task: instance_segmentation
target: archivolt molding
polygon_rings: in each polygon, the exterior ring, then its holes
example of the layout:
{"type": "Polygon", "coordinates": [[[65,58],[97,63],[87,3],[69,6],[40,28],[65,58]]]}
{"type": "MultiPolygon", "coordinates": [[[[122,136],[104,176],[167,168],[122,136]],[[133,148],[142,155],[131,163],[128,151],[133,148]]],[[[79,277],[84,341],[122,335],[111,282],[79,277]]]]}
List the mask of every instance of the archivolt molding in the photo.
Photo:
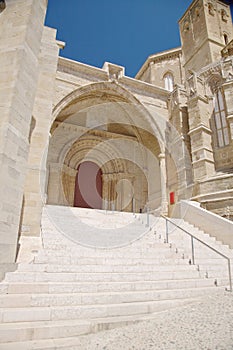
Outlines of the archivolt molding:
{"type": "MultiPolygon", "coordinates": [[[[99,97],[104,101],[113,102],[121,102],[130,103],[135,108],[137,112],[143,116],[149,127],[158,141],[161,151],[164,147],[164,139],[163,130],[160,129],[156,121],[145,106],[134,95],[119,84],[111,82],[103,82],[99,83],[94,83],[86,85],[77,89],[69,94],[60,101],[55,107],[53,111],[52,124],[64,109],[70,105],[83,100],[87,100],[88,98],[99,97]]],[[[133,126],[138,127],[134,123],[132,116],[129,115],[129,122],[131,122],[133,126]]],[[[140,134],[138,134],[136,129],[136,136],[140,142],[140,134]]]]}
{"type": "Polygon", "coordinates": [[[101,168],[103,173],[115,172],[117,173],[126,172],[127,170],[123,155],[110,143],[106,142],[102,142],[101,138],[88,136],[90,137],[85,137],[78,140],[74,143],[68,152],[64,160],[64,164],[76,170],[82,161],[93,161],[101,168]]]}

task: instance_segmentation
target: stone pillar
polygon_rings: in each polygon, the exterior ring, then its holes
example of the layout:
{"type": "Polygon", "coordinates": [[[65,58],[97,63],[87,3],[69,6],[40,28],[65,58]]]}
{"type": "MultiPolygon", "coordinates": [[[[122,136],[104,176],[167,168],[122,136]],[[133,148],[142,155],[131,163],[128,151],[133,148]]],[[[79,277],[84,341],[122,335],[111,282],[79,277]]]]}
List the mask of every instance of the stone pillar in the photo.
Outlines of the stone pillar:
{"type": "Polygon", "coordinates": [[[112,205],[114,206],[115,210],[118,210],[118,205],[116,193],[116,187],[118,174],[112,173],[114,174],[103,174],[102,177],[102,195],[103,201],[102,208],[107,210],[111,210],[113,209],[112,205]]]}
{"type": "Polygon", "coordinates": [[[48,196],[48,204],[60,205],[64,205],[65,203],[65,199],[62,181],[62,173],[63,167],[64,166],[59,163],[50,163],[49,166],[49,171],[48,190],[47,188],[48,196]]]}
{"type": "Polygon", "coordinates": [[[166,172],[166,167],[165,154],[160,154],[159,157],[160,165],[160,169],[161,187],[161,212],[163,215],[167,215],[168,211],[168,207],[167,192],[167,185],[166,181],[167,177],[166,172]]]}
{"type": "Polygon", "coordinates": [[[102,174],[102,209],[107,210],[108,208],[108,174],[102,174]]]}
{"type": "Polygon", "coordinates": [[[201,179],[203,179],[212,175],[215,173],[214,159],[213,155],[212,140],[212,132],[210,128],[210,119],[211,115],[210,106],[208,98],[204,94],[204,88],[202,80],[198,77],[193,74],[188,80],[189,86],[189,98],[188,102],[189,124],[189,131],[191,146],[192,161],[194,182],[196,182],[201,179]]]}
{"type": "Polygon", "coordinates": [[[43,32],[42,41],[39,59],[39,76],[38,85],[33,112],[33,116],[35,119],[35,126],[32,132],[30,143],[30,147],[28,163],[28,169],[25,186],[25,199],[23,216],[22,235],[39,236],[40,234],[40,227],[42,208],[45,197],[46,162],[47,158],[47,153],[49,142],[49,133],[51,125],[51,117],[53,105],[53,99],[57,66],[59,48],[56,42],[56,30],[45,27],[43,32]]]}
{"type": "Polygon", "coordinates": [[[0,209],[1,213],[0,226],[0,263],[10,263],[15,261],[18,241],[18,237],[22,207],[24,186],[27,164],[29,145],[29,137],[30,127],[38,79],[39,67],[38,57],[40,50],[46,10],[47,4],[47,0],[21,0],[20,2],[13,0],[7,0],[6,7],[0,15],[0,48],[1,52],[0,57],[0,112],[1,116],[0,123],[0,181],[1,185],[0,194],[0,209]]]}
{"type": "Polygon", "coordinates": [[[62,184],[64,195],[65,205],[74,206],[74,200],[75,188],[76,176],[78,171],[65,165],[63,165],[62,184]]]}
{"type": "Polygon", "coordinates": [[[103,198],[103,209],[112,210],[112,205],[114,205],[115,210],[122,211],[122,210],[127,211],[133,211],[132,204],[132,200],[133,194],[132,196],[131,190],[133,185],[134,175],[126,173],[115,173],[111,174],[102,174],[103,184],[102,196],[103,198]]]}
{"type": "MultiPolygon", "coordinates": [[[[169,103],[169,123],[166,132],[166,150],[174,163],[177,177],[177,200],[189,198],[189,194],[187,190],[192,181],[190,142],[190,137],[188,136],[189,128],[188,120],[187,101],[186,90],[181,86],[176,86],[171,95],[169,103]]],[[[170,179],[174,178],[174,174],[169,174],[167,180],[168,184],[168,188],[170,184],[170,179]]],[[[167,166],[171,168],[171,164],[169,164],[169,159],[165,159],[168,161],[167,166]]]]}

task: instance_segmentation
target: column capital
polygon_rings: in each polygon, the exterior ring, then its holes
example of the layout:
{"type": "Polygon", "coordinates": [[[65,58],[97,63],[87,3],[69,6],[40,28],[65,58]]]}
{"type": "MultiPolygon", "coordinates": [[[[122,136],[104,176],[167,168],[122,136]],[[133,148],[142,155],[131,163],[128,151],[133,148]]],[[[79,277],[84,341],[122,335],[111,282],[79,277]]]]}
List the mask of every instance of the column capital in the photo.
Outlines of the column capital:
{"type": "Polygon", "coordinates": [[[165,159],[165,153],[160,153],[158,157],[160,158],[158,159],[165,159]]]}

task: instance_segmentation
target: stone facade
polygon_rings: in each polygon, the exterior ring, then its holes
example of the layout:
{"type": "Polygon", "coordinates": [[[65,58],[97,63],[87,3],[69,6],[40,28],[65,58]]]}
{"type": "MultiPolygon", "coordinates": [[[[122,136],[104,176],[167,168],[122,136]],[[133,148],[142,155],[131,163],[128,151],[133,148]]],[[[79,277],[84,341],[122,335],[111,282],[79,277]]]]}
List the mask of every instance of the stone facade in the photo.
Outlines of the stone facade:
{"type": "Polygon", "coordinates": [[[179,22],[182,46],[149,57],[134,79],[125,76],[123,67],[106,62],[102,69],[59,57],[59,51],[65,44],[56,40],[56,30],[44,26],[47,0],[7,0],[0,14],[0,78],[0,105],[1,111],[0,134],[1,223],[0,236],[0,263],[13,263],[17,255],[19,236],[39,237],[42,208],[45,203],[59,205],[73,206],[79,165],[86,160],[96,163],[102,171],[102,209],[126,211],[157,210],[163,214],[172,213],[175,204],[181,199],[192,199],[200,202],[202,206],[222,216],[233,218],[232,188],[233,184],[233,66],[232,46],[233,33],[230,9],[224,2],[216,0],[194,0],[179,22]]]}

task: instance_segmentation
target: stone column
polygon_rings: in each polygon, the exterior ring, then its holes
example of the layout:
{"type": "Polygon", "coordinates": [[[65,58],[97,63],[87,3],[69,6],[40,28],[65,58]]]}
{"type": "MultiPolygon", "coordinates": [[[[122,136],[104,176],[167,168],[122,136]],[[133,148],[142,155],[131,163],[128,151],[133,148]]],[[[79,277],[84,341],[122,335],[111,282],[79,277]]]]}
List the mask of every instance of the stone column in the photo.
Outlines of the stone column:
{"type": "Polygon", "coordinates": [[[133,211],[132,204],[132,194],[128,192],[131,191],[131,187],[130,190],[128,185],[132,186],[134,178],[134,175],[126,173],[114,173],[112,174],[102,174],[103,184],[102,196],[103,198],[103,209],[112,210],[112,205],[114,205],[115,210],[122,211],[120,210],[128,211],[133,211]]]}
{"type": "Polygon", "coordinates": [[[102,205],[103,209],[109,210],[113,210],[112,205],[114,206],[115,210],[117,209],[116,196],[116,188],[117,178],[117,174],[103,174],[102,177],[102,193],[103,203],[102,205]]]}
{"type": "Polygon", "coordinates": [[[107,210],[108,208],[108,195],[109,189],[108,191],[109,181],[108,174],[102,174],[102,209],[107,210]]]}
{"type": "Polygon", "coordinates": [[[166,171],[166,167],[165,154],[160,154],[159,157],[160,165],[160,169],[161,187],[161,212],[163,215],[167,215],[168,211],[167,191],[167,184],[166,180],[167,178],[166,171]]]}
{"type": "Polygon", "coordinates": [[[122,173],[121,175],[120,173],[119,181],[122,181],[121,185],[122,191],[122,198],[121,203],[122,207],[121,209],[128,212],[132,212],[133,210],[133,189],[134,175],[127,173],[122,173]]]}
{"type": "Polygon", "coordinates": [[[77,170],[69,167],[65,165],[63,165],[62,185],[63,186],[65,205],[67,205],[73,207],[74,205],[74,204],[75,184],[77,172],[79,172],[77,170]]]}
{"type": "Polygon", "coordinates": [[[62,175],[63,165],[62,165],[58,163],[50,163],[49,166],[49,171],[48,190],[47,188],[48,196],[48,204],[63,205],[64,203],[64,195],[62,181],[62,175]]]}
{"type": "Polygon", "coordinates": [[[38,59],[40,51],[45,16],[47,4],[47,0],[23,0],[19,1],[11,0],[6,0],[6,7],[0,15],[0,48],[1,52],[0,57],[0,113],[1,117],[0,122],[0,181],[1,185],[0,194],[0,209],[1,213],[0,228],[0,263],[11,263],[15,261],[22,210],[22,205],[29,146],[29,134],[38,79],[39,69],[39,64],[38,59]]]}

